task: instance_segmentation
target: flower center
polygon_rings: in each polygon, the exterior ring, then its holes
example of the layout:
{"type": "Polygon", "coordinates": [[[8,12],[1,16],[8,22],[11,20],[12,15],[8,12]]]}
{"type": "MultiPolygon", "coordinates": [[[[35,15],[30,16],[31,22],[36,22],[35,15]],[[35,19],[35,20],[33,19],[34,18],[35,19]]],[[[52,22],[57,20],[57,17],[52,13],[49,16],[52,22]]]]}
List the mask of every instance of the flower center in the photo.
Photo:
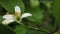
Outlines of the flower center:
{"type": "Polygon", "coordinates": [[[21,22],[21,20],[20,16],[16,16],[15,19],[16,17],[16,22],[19,23],[21,22]]]}
{"type": "Polygon", "coordinates": [[[20,19],[19,15],[18,17],[17,15],[16,20],[18,20],[19,22],[20,19]]]}

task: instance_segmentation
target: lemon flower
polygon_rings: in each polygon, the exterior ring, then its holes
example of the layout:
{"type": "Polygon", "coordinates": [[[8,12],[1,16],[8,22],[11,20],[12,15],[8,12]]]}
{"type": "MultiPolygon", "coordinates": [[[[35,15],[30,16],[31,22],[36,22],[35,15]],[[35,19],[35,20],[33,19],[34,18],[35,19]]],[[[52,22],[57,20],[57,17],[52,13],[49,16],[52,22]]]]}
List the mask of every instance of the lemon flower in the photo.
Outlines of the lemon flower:
{"type": "Polygon", "coordinates": [[[2,21],[2,24],[7,25],[15,21],[18,23],[19,23],[23,20],[22,19],[33,15],[30,13],[25,13],[21,15],[21,10],[19,6],[15,6],[15,13],[13,14],[9,14],[7,11],[7,14],[3,16],[4,21],[2,21]]]}

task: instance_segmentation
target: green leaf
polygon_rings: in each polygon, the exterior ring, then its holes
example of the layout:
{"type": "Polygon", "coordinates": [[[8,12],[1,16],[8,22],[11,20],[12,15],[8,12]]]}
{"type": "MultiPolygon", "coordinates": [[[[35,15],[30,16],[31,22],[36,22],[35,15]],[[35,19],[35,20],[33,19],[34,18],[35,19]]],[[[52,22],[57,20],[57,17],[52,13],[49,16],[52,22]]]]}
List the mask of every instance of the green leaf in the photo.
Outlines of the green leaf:
{"type": "Polygon", "coordinates": [[[6,12],[2,6],[0,4],[0,16],[5,14],[6,12]]]}
{"type": "Polygon", "coordinates": [[[4,25],[0,24],[0,34],[15,34],[15,32],[8,27],[4,25]]]}
{"type": "Polygon", "coordinates": [[[3,20],[2,16],[0,16],[0,25],[4,19],[3,20]]]}
{"type": "Polygon", "coordinates": [[[50,25],[45,25],[43,27],[42,25],[39,29],[44,31],[47,32],[51,32],[49,33],[54,32],[55,32],[57,28],[54,26],[54,27],[50,25]]]}
{"type": "Polygon", "coordinates": [[[59,3],[60,0],[54,0],[53,7],[53,15],[54,15],[56,20],[55,22],[60,28],[60,1],[59,3]]]}
{"type": "Polygon", "coordinates": [[[39,9],[41,8],[35,7],[37,8],[30,8],[25,11],[32,14],[32,16],[31,17],[27,17],[27,19],[33,22],[42,23],[43,19],[43,10],[39,9]]]}
{"type": "Polygon", "coordinates": [[[48,33],[40,31],[34,30],[30,30],[28,28],[26,34],[48,34],[48,33]]]}
{"type": "Polygon", "coordinates": [[[20,25],[20,24],[14,27],[14,29],[15,33],[18,34],[25,34],[26,32],[26,27],[25,29],[24,25],[20,25]]]}
{"type": "Polygon", "coordinates": [[[14,13],[14,7],[16,6],[20,6],[22,12],[24,12],[24,8],[25,10],[24,5],[22,1],[23,0],[0,0],[0,4],[8,11],[11,13],[14,13]]]}

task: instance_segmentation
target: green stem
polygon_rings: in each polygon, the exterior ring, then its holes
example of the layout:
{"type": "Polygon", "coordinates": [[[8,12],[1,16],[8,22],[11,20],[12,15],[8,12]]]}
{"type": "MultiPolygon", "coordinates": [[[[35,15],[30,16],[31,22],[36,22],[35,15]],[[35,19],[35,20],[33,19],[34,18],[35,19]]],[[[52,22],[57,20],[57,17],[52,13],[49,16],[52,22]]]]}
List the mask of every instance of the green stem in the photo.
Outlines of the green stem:
{"type": "Polygon", "coordinates": [[[25,27],[29,29],[40,31],[47,33],[48,33],[48,32],[41,30],[38,28],[27,26],[22,23],[18,23],[21,25],[25,25],[22,27],[25,27]]]}

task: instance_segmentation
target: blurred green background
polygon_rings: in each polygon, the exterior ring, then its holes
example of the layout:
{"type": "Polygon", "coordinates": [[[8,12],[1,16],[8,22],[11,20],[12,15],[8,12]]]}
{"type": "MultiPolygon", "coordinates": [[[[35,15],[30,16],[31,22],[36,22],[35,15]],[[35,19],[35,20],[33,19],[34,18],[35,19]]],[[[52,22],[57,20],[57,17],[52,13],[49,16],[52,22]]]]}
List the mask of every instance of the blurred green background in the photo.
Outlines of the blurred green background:
{"type": "Polygon", "coordinates": [[[60,24],[59,26],[60,22],[60,14],[59,16],[60,12],[59,13],[60,9],[60,0],[0,0],[0,34],[60,34],[60,24]],[[22,19],[22,23],[24,24],[19,24],[15,22],[12,23],[8,25],[3,25],[2,22],[4,19],[2,18],[4,14],[5,15],[7,11],[11,14],[14,14],[14,8],[15,6],[19,6],[21,8],[22,14],[28,12],[26,13],[30,13],[34,16],[30,17],[29,17],[22,19]],[[39,29],[36,29],[37,28],[39,29]]]}

